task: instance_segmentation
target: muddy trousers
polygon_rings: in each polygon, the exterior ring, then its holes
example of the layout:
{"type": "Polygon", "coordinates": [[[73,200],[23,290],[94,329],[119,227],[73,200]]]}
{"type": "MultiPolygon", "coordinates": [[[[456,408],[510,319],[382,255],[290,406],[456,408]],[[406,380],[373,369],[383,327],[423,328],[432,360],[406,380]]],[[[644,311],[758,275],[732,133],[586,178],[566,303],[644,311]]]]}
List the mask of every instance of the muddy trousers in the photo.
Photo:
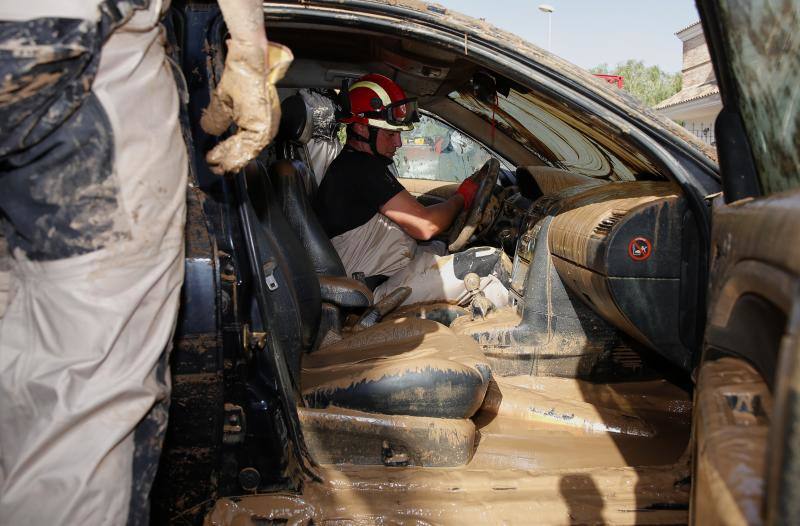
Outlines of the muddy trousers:
{"type": "Polygon", "coordinates": [[[376,302],[400,287],[410,287],[412,291],[410,296],[404,301],[404,305],[426,302],[442,302],[465,305],[471,300],[472,296],[466,289],[463,280],[468,273],[475,272],[480,278],[480,289],[499,309],[509,304],[508,290],[512,264],[508,257],[500,250],[489,247],[476,247],[454,254],[446,255],[446,245],[438,241],[426,244],[418,243],[398,225],[378,212],[365,224],[333,238],[332,243],[342,261],[348,276],[360,271],[366,276],[386,275],[391,277],[373,291],[376,302]]]}
{"type": "MultiPolygon", "coordinates": [[[[187,156],[178,121],[179,105],[174,72],[165,58],[163,36],[159,24],[161,2],[143,2],[105,39],[92,82],[70,81],[57,92],[68,94],[81,87],[92,90],[58,124],[37,140],[4,154],[14,170],[0,174],[2,188],[18,193],[14,201],[0,201],[6,220],[4,227],[7,296],[0,326],[0,524],[148,524],[148,494],[154,478],[167,421],[169,393],[168,353],[177,315],[184,266],[183,245],[187,156]]],[[[57,35],[64,26],[56,20],[43,35],[57,35]]],[[[81,35],[68,46],[72,57],[80,49],[81,35]]],[[[48,115],[57,118],[63,105],[54,104],[48,115]]],[[[64,16],[68,2],[60,2],[58,16],[64,16]]],[[[26,116],[24,106],[15,107],[16,115],[26,116]]],[[[23,56],[37,60],[36,48],[23,56]]],[[[130,10],[137,2],[119,3],[130,10]]],[[[75,32],[92,24],[77,24],[75,32]]],[[[86,10],[86,1],[75,8],[86,10]]]]}
{"type": "Polygon", "coordinates": [[[489,247],[476,247],[454,254],[440,255],[421,246],[416,251],[414,258],[408,262],[406,267],[393,274],[390,278],[375,289],[374,294],[376,302],[399,287],[410,287],[412,291],[410,296],[405,300],[404,305],[439,301],[467,306],[473,296],[466,290],[463,280],[468,273],[473,272],[479,276],[480,280],[479,290],[499,309],[510,304],[508,288],[510,282],[511,262],[502,250],[489,247]]]}

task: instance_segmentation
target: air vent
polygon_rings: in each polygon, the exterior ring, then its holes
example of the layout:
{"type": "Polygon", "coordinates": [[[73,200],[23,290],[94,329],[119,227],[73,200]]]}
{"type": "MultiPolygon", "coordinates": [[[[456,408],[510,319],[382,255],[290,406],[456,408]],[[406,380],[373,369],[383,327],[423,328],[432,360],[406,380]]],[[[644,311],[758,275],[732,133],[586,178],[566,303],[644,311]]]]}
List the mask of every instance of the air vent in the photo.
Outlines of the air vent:
{"type": "Polygon", "coordinates": [[[613,227],[626,215],[626,211],[618,210],[612,210],[609,216],[601,220],[597,226],[595,227],[593,232],[598,235],[604,236],[608,235],[613,227]]]}

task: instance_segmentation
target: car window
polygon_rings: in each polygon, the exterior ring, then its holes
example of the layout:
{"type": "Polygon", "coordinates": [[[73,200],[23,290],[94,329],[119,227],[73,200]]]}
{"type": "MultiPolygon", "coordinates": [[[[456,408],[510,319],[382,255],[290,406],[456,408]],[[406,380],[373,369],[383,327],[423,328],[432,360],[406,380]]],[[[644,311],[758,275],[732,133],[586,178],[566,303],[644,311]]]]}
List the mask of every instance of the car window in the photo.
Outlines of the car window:
{"type": "Polygon", "coordinates": [[[394,161],[400,178],[426,179],[447,182],[460,182],[474,173],[493,155],[478,142],[447,124],[427,114],[422,114],[419,121],[411,131],[401,132],[402,146],[395,154],[394,161]]]}
{"type": "Polygon", "coordinates": [[[800,21],[800,2],[721,2],[721,14],[726,31],[726,38],[733,81],[741,94],[740,108],[752,149],[757,171],[764,195],[800,186],[800,93],[797,88],[800,83],[800,35],[796,30],[800,21]]]}

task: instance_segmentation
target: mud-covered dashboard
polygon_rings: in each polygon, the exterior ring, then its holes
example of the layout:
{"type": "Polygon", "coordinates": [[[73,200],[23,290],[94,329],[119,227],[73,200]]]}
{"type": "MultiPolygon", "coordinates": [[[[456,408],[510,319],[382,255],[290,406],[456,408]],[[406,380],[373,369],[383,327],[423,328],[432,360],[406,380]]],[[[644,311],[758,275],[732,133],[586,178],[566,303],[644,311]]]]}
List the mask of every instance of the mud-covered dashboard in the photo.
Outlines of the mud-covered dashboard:
{"type": "Polygon", "coordinates": [[[632,337],[684,368],[689,368],[692,344],[696,336],[697,282],[697,249],[696,226],[680,190],[672,183],[642,181],[579,185],[540,197],[531,206],[521,225],[516,247],[512,280],[512,296],[520,306],[531,281],[544,278],[530,265],[538,251],[545,256],[569,290],[603,318],[632,337]]]}

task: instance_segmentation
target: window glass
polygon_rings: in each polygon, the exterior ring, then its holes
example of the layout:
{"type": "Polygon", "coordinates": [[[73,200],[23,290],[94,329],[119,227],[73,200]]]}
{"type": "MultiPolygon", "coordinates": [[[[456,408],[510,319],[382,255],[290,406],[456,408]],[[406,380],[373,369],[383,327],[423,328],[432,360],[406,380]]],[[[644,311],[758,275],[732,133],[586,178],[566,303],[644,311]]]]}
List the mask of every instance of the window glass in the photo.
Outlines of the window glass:
{"type": "Polygon", "coordinates": [[[476,172],[493,155],[479,143],[445,123],[434,118],[427,114],[420,114],[420,120],[411,131],[401,132],[402,146],[395,154],[394,162],[400,178],[426,179],[447,182],[460,182],[476,172]]]}
{"type": "Polygon", "coordinates": [[[740,108],[749,139],[762,189],[765,195],[800,186],[800,64],[800,34],[797,30],[800,19],[800,2],[772,2],[761,0],[750,2],[720,2],[722,20],[726,35],[730,70],[741,95],[740,108]]]}
{"type": "Polygon", "coordinates": [[[478,99],[469,92],[453,92],[449,96],[452,100],[480,116],[494,127],[513,138],[548,165],[591,177],[617,181],[634,180],[637,173],[651,173],[655,172],[648,160],[624,145],[620,138],[597,133],[588,119],[582,120],[552,104],[546,104],[531,93],[521,93],[512,88],[507,96],[498,94],[496,105],[478,99]]]}

